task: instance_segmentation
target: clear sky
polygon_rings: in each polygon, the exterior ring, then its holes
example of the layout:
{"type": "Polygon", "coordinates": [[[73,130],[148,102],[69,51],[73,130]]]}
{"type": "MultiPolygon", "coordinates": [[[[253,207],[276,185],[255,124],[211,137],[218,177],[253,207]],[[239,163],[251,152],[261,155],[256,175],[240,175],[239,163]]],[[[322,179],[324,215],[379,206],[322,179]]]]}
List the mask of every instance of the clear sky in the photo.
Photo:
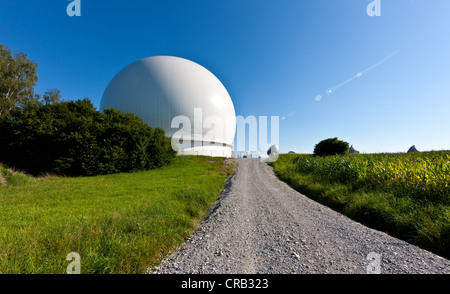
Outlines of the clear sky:
{"type": "Polygon", "coordinates": [[[0,0],[0,41],[15,52],[22,51],[38,63],[38,82],[35,91],[41,94],[47,89],[59,88],[65,101],[89,97],[98,108],[103,92],[111,78],[125,66],[141,58],[157,55],[172,55],[186,58],[198,63],[210,70],[223,82],[233,100],[237,116],[280,116],[280,148],[282,153],[293,149],[299,152],[312,152],[315,144],[326,138],[337,137],[354,145],[357,150],[365,153],[406,151],[413,144],[420,150],[450,150],[450,0],[381,0],[381,16],[368,17],[366,10],[371,1],[365,0],[177,0],[135,0],[121,1],[81,0],[81,17],[70,17],[65,13],[69,0],[0,0]]]}

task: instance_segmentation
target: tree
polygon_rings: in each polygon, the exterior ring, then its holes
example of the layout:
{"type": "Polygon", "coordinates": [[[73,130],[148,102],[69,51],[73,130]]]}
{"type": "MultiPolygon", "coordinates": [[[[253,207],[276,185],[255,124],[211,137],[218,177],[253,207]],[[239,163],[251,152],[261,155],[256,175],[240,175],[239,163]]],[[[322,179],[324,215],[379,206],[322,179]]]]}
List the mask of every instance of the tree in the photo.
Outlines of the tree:
{"type": "Polygon", "coordinates": [[[349,143],[339,140],[336,136],[335,138],[331,138],[323,140],[317,144],[315,146],[314,151],[314,155],[318,156],[337,155],[343,154],[348,151],[349,147],[349,143]]]}
{"type": "Polygon", "coordinates": [[[0,43],[0,118],[8,117],[11,111],[23,104],[34,99],[34,87],[38,79],[37,74],[37,64],[29,59],[27,55],[21,52],[14,54],[4,45],[0,43]]]}
{"type": "Polygon", "coordinates": [[[0,120],[0,162],[33,175],[49,173],[72,176],[107,174],[121,172],[127,172],[157,168],[169,164],[177,153],[171,148],[171,141],[160,128],[153,129],[132,113],[123,113],[114,108],[105,109],[103,113],[97,110],[89,99],[84,100],[56,102],[45,105],[41,102],[37,103],[29,103],[12,111],[11,116],[15,119],[6,119],[0,120]]]}
{"type": "Polygon", "coordinates": [[[57,89],[50,89],[45,92],[42,98],[45,105],[47,105],[59,102],[61,99],[61,91],[57,89]]]}

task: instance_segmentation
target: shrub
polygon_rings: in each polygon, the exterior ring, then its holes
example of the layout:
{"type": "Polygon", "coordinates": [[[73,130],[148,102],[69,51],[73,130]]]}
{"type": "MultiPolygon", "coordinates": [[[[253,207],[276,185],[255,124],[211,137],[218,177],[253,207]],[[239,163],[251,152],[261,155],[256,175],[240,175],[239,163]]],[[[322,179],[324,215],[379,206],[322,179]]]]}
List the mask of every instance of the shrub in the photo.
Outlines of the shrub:
{"type": "Polygon", "coordinates": [[[314,151],[314,155],[318,156],[337,155],[343,154],[347,152],[349,148],[349,143],[340,140],[339,141],[337,137],[335,138],[331,138],[323,140],[317,144],[315,146],[314,151]]]}
{"type": "Polygon", "coordinates": [[[170,139],[166,137],[163,130],[158,128],[154,129],[142,122],[142,120],[133,114],[125,114],[116,109],[107,109],[103,112],[97,111],[88,99],[75,101],[61,102],[47,105],[39,104],[30,104],[14,112],[11,118],[0,121],[0,161],[8,165],[34,175],[49,173],[74,176],[79,175],[93,175],[135,171],[155,168],[168,164],[175,155],[170,143],[170,139]]]}

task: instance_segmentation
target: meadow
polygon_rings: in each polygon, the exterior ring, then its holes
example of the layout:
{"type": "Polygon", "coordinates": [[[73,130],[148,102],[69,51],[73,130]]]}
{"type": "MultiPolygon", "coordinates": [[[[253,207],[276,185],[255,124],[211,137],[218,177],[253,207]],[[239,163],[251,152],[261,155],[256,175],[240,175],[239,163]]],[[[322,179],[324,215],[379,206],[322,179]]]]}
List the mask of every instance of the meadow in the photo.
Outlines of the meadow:
{"type": "Polygon", "coordinates": [[[191,235],[218,197],[234,167],[234,163],[223,158],[215,158],[196,156],[177,156],[171,165],[154,170],[87,177],[62,177],[50,176],[36,178],[12,171],[0,166],[0,170],[7,185],[0,184],[0,273],[27,273],[64,274],[70,262],[65,260],[70,252],[79,252],[81,259],[81,273],[97,274],[104,273],[143,273],[150,267],[157,265],[161,259],[173,250],[191,235]]]}
{"type": "Polygon", "coordinates": [[[354,154],[349,154],[338,156],[316,157],[312,155],[288,154],[283,154],[272,165],[277,176],[295,189],[311,198],[336,210],[361,223],[382,231],[450,259],[450,151],[434,151],[432,152],[410,153],[354,154]]]}

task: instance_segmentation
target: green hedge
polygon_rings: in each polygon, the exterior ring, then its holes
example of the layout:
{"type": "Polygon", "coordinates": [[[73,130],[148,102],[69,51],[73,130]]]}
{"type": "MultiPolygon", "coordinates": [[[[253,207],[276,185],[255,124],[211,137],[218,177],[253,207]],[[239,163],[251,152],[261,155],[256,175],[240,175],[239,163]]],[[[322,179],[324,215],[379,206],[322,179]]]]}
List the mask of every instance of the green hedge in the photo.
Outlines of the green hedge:
{"type": "Polygon", "coordinates": [[[12,118],[0,121],[0,162],[34,175],[47,173],[72,176],[105,174],[152,169],[169,164],[176,154],[171,147],[170,139],[166,137],[164,131],[159,128],[154,129],[142,122],[142,120],[133,114],[125,114],[114,108],[105,109],[103,113],[97,110],[88,99],[75,101],[61,102],[47,105],[37,104],[30,104],[13,113],[12,118]]]}

